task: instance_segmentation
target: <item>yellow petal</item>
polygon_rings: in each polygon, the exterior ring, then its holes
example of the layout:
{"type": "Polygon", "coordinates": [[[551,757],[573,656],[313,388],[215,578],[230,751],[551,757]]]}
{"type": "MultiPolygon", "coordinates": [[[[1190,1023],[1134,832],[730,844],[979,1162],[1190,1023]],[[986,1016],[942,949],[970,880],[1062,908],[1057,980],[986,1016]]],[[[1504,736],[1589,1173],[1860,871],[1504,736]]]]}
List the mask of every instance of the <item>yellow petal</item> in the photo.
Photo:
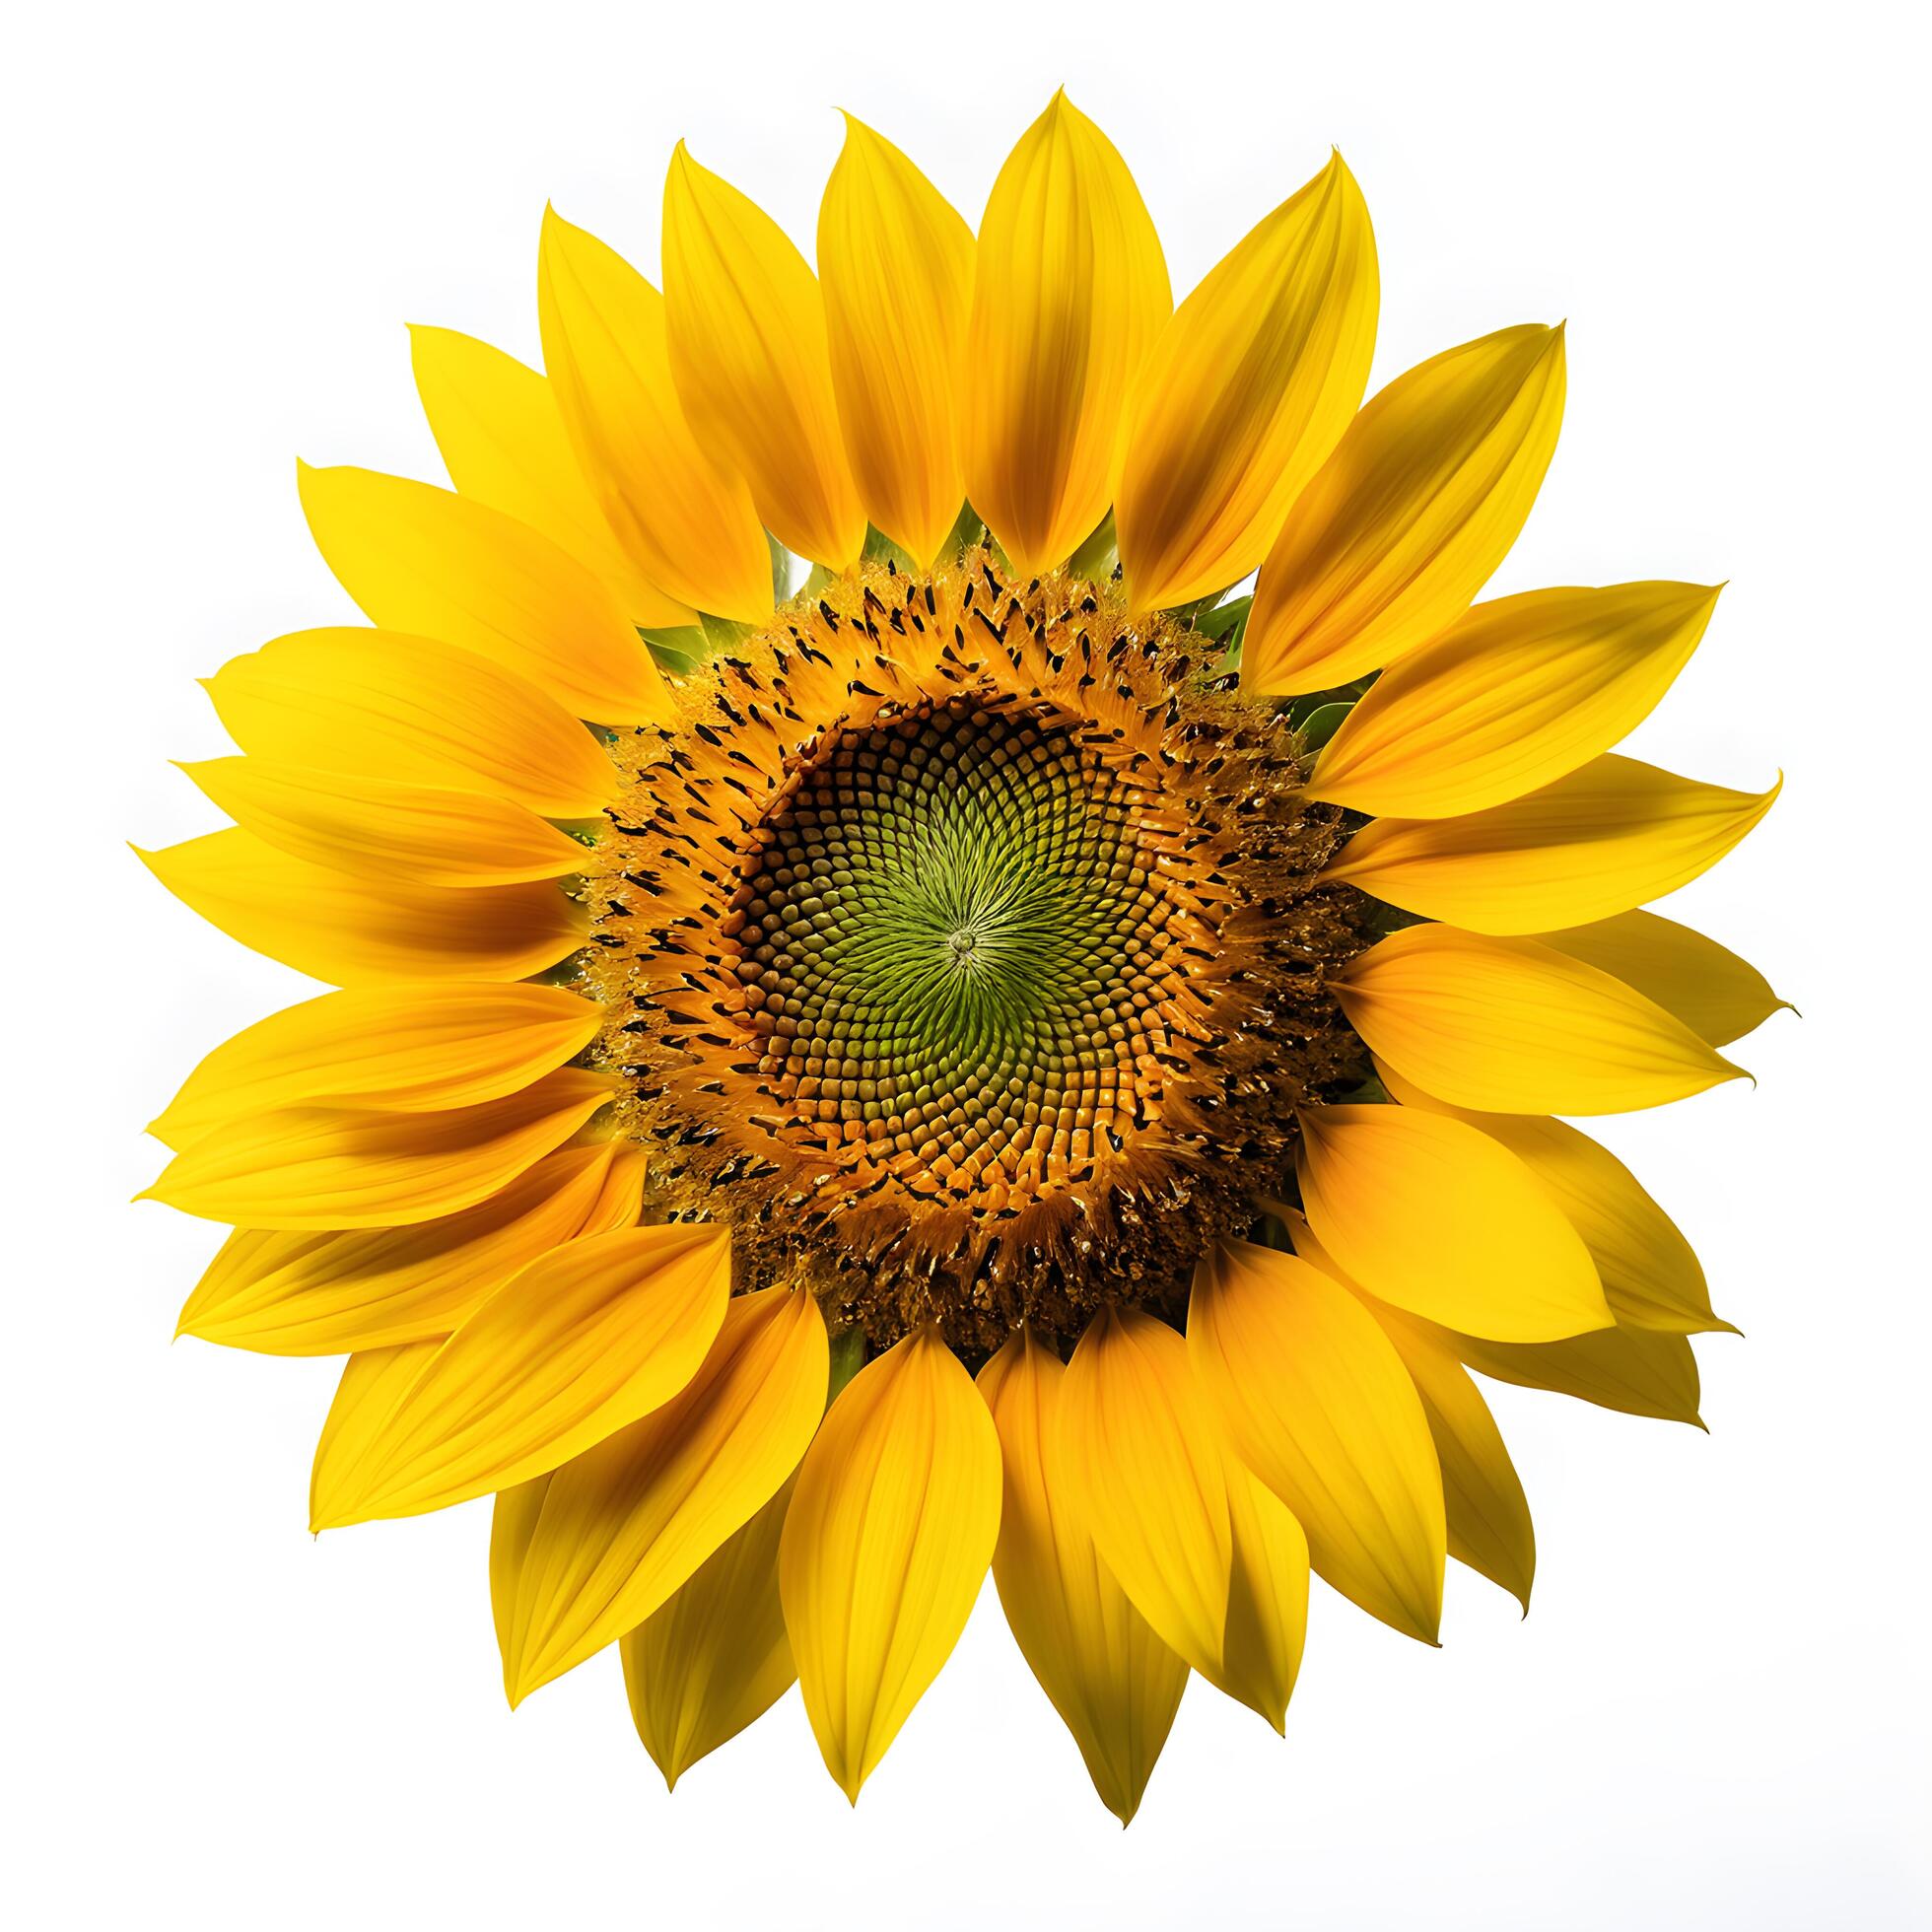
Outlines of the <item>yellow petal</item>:
{"type": "Polygon", "coordinates": [[[1703,1426],[1698,1414],[1699,1376],[1690,1345],[1683,1336],[1620,1327],[1550,1344],[1526,1346],[1501,1345],[1459,1335],[1447,1339],[1465,1364],[1481,1373],[1511,1384],[1564,1394],[1620,1413],[1703,1426]]]}
{"type": "Polygon", "coordinates": [[[869,520],[923,566],[933,559],[958,518],[966,494],[959,437],[961,362],[973,281],[974,243],[970,228],[909,159],[885,139],[848,113],[846,142],[821,201],[816,241],[834,387],[847,457],[869,520]]]}
{"type": "Polygon", "coordinates": [[[1294,1514],[1306,1536],[1312,1564],[1330,1584],[1393,1627],[1432,1644],[1439,1623],[1446,1544],[1440,1478],[1423,1409],[1398,1355],[1357,1298],[1304,1260],[1246,1243],[1222,1241],[1197,1265],[1189,1315],[1189,1351],[1218,1421],[1241,1459],[1294,1514]]]}
{"type": "Polygon", "coordinates": [[[662,297],[639,273],[600,241],[545,210],[539,260],[539,317],[546,370],[577,457],[609,523],[646,577],[696,610],[753,623],[769,613],[773,603],[770,552],[745,480],[702,449],[686,419],[673,382],[662,297]]]}
{"type": "Polygon", "coordinates": [[[1351,1026],[1376,1055],[1423,1089],[1455,1105],[1480,1111],[1594,1115],[1658,1106],[1745,1075],[1665,1009],[1610,975],[1534,940],[1474,935],[1441,926],[1416,926],[1395,932],[1352,961],[1332,983],[1351,1026]]]}
{"type": "Polygon", "coordinates": [[[396,631],[427,634],[486,656],[541,686],[577,716],[613,724],[672,722],[671,701],[643,644],[610,586],[548,538],[495,510],[420,482],[354,467],[317,468],[298,465],[301,497],[314,542],[339,582],[376,625],[396,631]]]}
{"type": "Polygon", "coordinates": [[[1185,603],[1240,580],[1262,563],[1297,494],[1333,450],[1361,401],[1373,353],[1380,282],[1372,231],[1358,186],[1337,154],[1325,171],[1259,224],[1191,293],[1154,343],[1128,409],[1124,465],[1114,509],[1130,599],[1138,610],[1185,603]]]}
{"type": "Polygon", "coordinates": [[[1370,1309],[1410,1373],[1425,1414],[1441,1471],[1449,1553],[1512,1594],[1527,1614],[1535,1570],[1535,1537],[1529,1506],[1506,1446],[1484,1398],[1438,1330],[1379,1303],[1370,1309]]]}
{"type": "Polygon", "coordinates": [[[1761,819],[1779,794],[1777,785],[1760,795],[1702,784],[1610,753],[1524,797],[1453,818],[1375,818],[1355,834],[1327,872],[1392,905],[1474,932],[1494,934],[1529,933],[1601,920],[1677,889],[1718,862],[1761,819]]]}
{"type": "Polygon", "coordinates": [[[419,397],[448,471],[458,493],[515,518],[567,550],[611,586],[634,625],[647,630],[694,625],[697,613],[654,586],[623,552],[579,466],[550,384],[543,375],[476,338],[448,329],[411,325],[411,357],[419,397]]]}
{"type": "Polygon", "coordinates": [[[1244,643],[1243,685],[1251,692],[1314,692],[1342,685],[1421,646],[1457,618],[1502,560],[1527,518],[1558,436],[1564,392],[1562,330],[1529,325],[1503,330],[1443,353],[1397,379],[1368,402],[1297,502],[1263,566],[1244,643]]]}
{"type": "Polygon", "coordinates": [[[1691,929],[1647,912],[1632,911],[1587,925],[1539,934],[1542,944],[1617,979],[1668,1011],[1714,1049],[1752,1032],[1775,1011],[1789,1006],[1755,967],[1733,952],[1691,929]]]}
{"type": "Polygon", "coordinates": [[[1729,1328],[1712,1311],[1703,1271],[1688,1241],[1624,1166],[1606,1149],[1565,1123],[1541,1117],[1461,1112],[1421,1092],[1390,1069],[1380,1068],[1387,1089],[1404,1105],[1454,1118],[1490,1136],[1524,1162],[1576,1230],[1596,1266],[1608,1303],[1621,1324],[1679,1333],[1696,1333],[1729,1328]]]}
{"type": "Polygon", "coordinates": [[[789,549],[836,570],[856,560],[863,545],[866,518],[846,458],[833,387],[824,306],[812,270],[777,224],[742,193],[693,161],[681,141],[673,154],[664,191],[662,241],[665,314],[671,366],[686,417],[701,442],[724,452],[745,477],[762,520],[789,549]]]}
{"type": "Polygon", "coordinates": [[[932,1327],[909,1336],[860,1371],[835,1400],[800,1467],[780,1549],[780,1585],[785,1617],[809,1720],[827,1767],[852,1803],[963,1631],[994,1552],[1000,1509],[1000,1446],[992,1419],[966,1372],[932,1327]]]}
{"type": "Polygon", "coordinates": [[[527,678],[469,650],[384,631],[342,628],[293,633],[231,661],[206,685],[223,725],[244,752],[266,759],[382,779],[499,794],[550,818],[597,816],[619,794],[617,771],[597,741],[572,713],[527,678]]]}
{"type": "Polygon", "coordinates": [[[718,1551],[658,1612],[621,1639],[620,1649],[629,1703],[640,1739],[672,1789],[686,1769],[757,1720],[796,1680],[780,1598],[778,1564],[781,1535],[793,1492],[792,1483],[718,1551]]]}
{"type": "Polygon", "coordinates": [[[1222,1668],[1210,1681],[1226,1693],[1261,1714],[1278,1734],[1284,1732],[1285,1714],[1298,1673],[1305,1642],[1310,1563],[1309,1544],[1300,1523],[1283,1502],[1230,1452],[1225,1461],[1233,1556],[1222,1668]]]}
{"type": "Polygon", "coordinates": [[[440,1345],[433,1340],[355,1352],[345,1364],[316,1445],[310,1476],[311,1521],[316,1497],[338,1484],[369,1431],[416,1378],[440,1345]]]}
{"type": "Polygon", "coordinates": [[[619,1088],[616,1077],[579,1068],[564,1068],[497,1100],[440,1111],[400,1112],[328,1105],[298,1105],[221,1122],[174,1156],[144,1196],[204,1217],[259,1229],[321,1230],[408,1225],[470,1207],[502,1188],[576,1133],[619,1088]]]}
{"type": "Polygon", "coordinates": [[[1651,712],[1695,650],[1717,601],[1718,588],[1674,583],[1636,583],[1611,586],[1531,591],[1477,606],[1434,642],[1392,665],[1352,710],[1317,759],[1308,794],[1380,816],[1439,818],[1486,810],[1560,780],[1620,740],[1651,712]]]}
{"type": "Polygon", "coordinates": [[[357,777],[255,758],[228,757],[180,766],[216,805],[264,842],[300,861],[378,881],[461,888],[556,878],[585,869],[586,849],[518,803],[477,793],[357,777]]]}
{"type": "Polygon", "coordinates": [[[1073,1354],[1060,1397],[1060,1461],[1073,1503],[1088,1523],[1101,1556],[1137,1608],[1170,1647],[1205,1674],[1218,1674],[1223,1660],[1232,1548],[1220,1445],[1194,1385],[1185,1344],[1172,1328],[1140,1310],[1108,1308],[1090,1323],[1073,1354]]]}
{"type": "Polygon", "coordinates": [[[1065,560],[1100,523],[1113,497],[1125,398],[1152,343],[1171,315],[1171,290],[1157,235],[1126,164],[1101,131],[1067,101],[1063,91],[1021,139],[1000,172],[983,219],[967,339],[964,443],[968,495],[1020,573],[1041,571],[1065,560]]]}
{"type": "Polygon", "coordinates": [[[992,1569],[1008,1623],[1029,1667],[1078,1746],[1098,1795],[1124,1826],[1134,1817],[1171,1726],[1188,1676],[1186,1664],[1160,1640],[1102,1562],[1063,1467],[1058,1424],[1066,1370],[1055,1353],[1028,1333],[1019,1334],[985,1364],[978,1381],[1000,1434],[1004,1496],[992,1569]]]}
{"type": "Polygon", "coordinates": [[[421,1513],[524,1482],[552,1470],[670,1400],[692,1379],[724,1318],[731,1270],[728,1237],[704,1223],[630,1228],[569,1243],[525,1269],[490,1296],[430,1357],[391,1407],[370,1415],[340,1457],[338,1477],[313,1497],[312,1529],[421,1513]]]}
{"type": "Polygon", "coordinates": [[[503,1657],[506,1690],[513,1705],[655,1614],[720,1547],[769,1501],[796,1468],[824,1411],[829,1356],[823,1321],[810,1292],[777,1287],[733,1299],[709,1356],[687,1388],[673,1400],[556,1471],[523,1564],[503,1657]]]}
{"type": "Polygon", "coordinates": [[[588,1046],[601,1024],[598,1005],[563,989],[523,985],[432,985],[334,992],[269,1016],[227,1041],[201,1061],[149,1132],[175,1149],[238,1115],[313,1102],[412,1111],[444,1109],[497,1099],[527,1085],[588,1046]]]}
{"type": "Polygon", "coordinates": [[[393,886],[361,879],[293,859],[238,827],[138,856],[172,893],[230,936],[317,979],[341,985],[411,979],[518,980],[542,972],[584,944],[584,913],[549,882],[470,889],[393,886]]]}
{"type": "Polygon", "coordinates": [[[1513,1342],[1543,1341],[1607,1326],[1613,1319],[1588,1251],[1522,1160],[1466,1124],[1396,1106],[1313,1107],[1302,1113],[1299,1169],[1306,1214],[1315,1234],[1346,1276],[1396,1306],[1462,1330],[1513,1342]]]}
{"type": "Polygon", "coordinates": [[[241,1229],[231,1235],[184,1305],[176,1331],[222,1345],[277,1354],[315,1355],[379,1348],[448,1334],[511,1276],[566,1241],[635,1224],[641,1209],[643,1151],[607,1141],[560,1148],[478,1206],[405,1228],[315,1233],[241,1229]]]}
{"type": "Polygon", "coordinates": [[[489,1556],[489,1577],[493,1622],[500,1654],[507,1654],[521,1576],[554,1472],[547,1472],[497,1493],[494,1500],[489,1556]]]}

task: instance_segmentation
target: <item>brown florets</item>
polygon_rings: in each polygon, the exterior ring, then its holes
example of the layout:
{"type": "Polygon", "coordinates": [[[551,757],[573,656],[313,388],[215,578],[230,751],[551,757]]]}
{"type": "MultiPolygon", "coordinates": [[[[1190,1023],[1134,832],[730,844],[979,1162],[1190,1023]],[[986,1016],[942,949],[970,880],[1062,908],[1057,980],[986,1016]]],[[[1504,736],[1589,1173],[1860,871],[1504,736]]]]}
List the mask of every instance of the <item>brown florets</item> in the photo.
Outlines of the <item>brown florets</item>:
{"type": "Polygon", "coordinates": [[[926,579],[868,565],[702,668],[683,686],[684,725],[618,741],[630,786],[600,852],[590,974],[609,1013],[602,1054],[633,1076],[620,1123],[650,1148],[662,1207],[731,1220],[742,1285],[804,1279],[837,1328],[856,1322],[880,1346],[929,1318],[968,1356],[996,1348],[1018,1320],[1070,1341],[1098,1304],[1126,1297],[1177,1314],[1203,1245],[1254,1221],[1253,1196],[1281,1193],[1292,1170],[1295,1108],[1358,1080],[1364,1061],[1324,977],[1368,943],[1366,900],[1316,878],[1345,829],[1336,808],[1302,801],[1295,740],[1272,709],[1210,683],[1201,636],[1165,617],[1130,619],[1117,590],[1061,574],[1016,584],[984,548],[926,579]]]}

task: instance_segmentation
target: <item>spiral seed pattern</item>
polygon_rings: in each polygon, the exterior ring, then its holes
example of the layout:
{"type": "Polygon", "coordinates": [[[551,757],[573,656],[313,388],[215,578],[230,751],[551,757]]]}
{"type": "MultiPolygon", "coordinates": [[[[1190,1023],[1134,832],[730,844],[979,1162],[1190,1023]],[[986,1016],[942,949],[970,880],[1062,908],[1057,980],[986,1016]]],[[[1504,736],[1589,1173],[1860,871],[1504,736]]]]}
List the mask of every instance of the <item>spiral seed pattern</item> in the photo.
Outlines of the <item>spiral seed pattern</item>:
{"type": "Polygon", "coordinates": [[[916,1158],[939,1178],[1011,1186],[1030,1170],[1089,1174],[1098,1142],[1118,1148],[1144,1113],[1136,1075],[1159,1045],[1149,1021],[1172,968],[1162,962],[1173,905],[1137,834],[1133,789],[1078,742],[1073,723],[970,701],[920,707],[884,726],[843,736],[813,763],[748,867],[735,970],[764,1048],[759,1070],[774,1093],[795,1104],[829,1148],[856,1141],[916,1158]]]}

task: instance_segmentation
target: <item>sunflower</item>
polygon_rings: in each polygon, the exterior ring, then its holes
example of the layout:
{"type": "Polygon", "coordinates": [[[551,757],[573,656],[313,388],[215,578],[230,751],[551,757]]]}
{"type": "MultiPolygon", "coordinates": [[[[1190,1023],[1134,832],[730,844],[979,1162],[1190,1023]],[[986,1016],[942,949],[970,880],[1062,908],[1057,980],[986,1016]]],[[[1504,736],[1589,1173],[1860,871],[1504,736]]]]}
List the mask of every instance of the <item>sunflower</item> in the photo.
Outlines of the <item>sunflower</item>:
{"type": "Polygon", "coordinates": [[[1177,309],[1151,220],[1117,150],[1060,96],[999,172],[978,237],[900,151],[855,120],[822,200],[816,271],[759,208],[677,149],[664,194],[662,293],[592,236],[547,214],[538,257],[543,375],[465,335],[416,329],[414,374],[454,490],[353,468],[301,469],[301,498],[321,555],[373,626],[295,633],[226,664],[207,687],[239,753],[185,768],[233,826],[144,858],[171,891],[238,939],[336,988],[245,1030],[202,1060],[152,1129],[173,1152],[152,1197],[234,1229],[181,1313],[182,1332],[263,1353],[348,1355],[313,1464],[317,1530],[494,1496],[490,1595],[512,1703],[615,1643],[638,1733],[670,1783],[796,1683],[828,1769],[854,1800],[955,1643],[990,1566],[1016,1641],[1116,1815],[1133,1816],[1192,1672],[1280,1728],[1301,1657],[1310,1570],[1397,1631],[1434,1643],[1448,1554],[1529,1603],[1535,1548],[1524,1492],[1472,1371],[1646,1416],[1697,1419],[1691,1334],[1724,1329],[1684,1236],[1616,1158],[1561,1120],[1672,1102],[1739,1075],[1719,1051],[1781,1003],[1752,967],[1642,906],[1711,866],[1772,803],[1617,755],[1699,643],[1717,590],[1654,581],[1474,600],[1526,520],[1556,442],[1566,380],[1562,330],[1519,325],[1444,351],[1364,400],[1379,298],[1364,199],[1339,157],[1251,231],[1177,309]]]}

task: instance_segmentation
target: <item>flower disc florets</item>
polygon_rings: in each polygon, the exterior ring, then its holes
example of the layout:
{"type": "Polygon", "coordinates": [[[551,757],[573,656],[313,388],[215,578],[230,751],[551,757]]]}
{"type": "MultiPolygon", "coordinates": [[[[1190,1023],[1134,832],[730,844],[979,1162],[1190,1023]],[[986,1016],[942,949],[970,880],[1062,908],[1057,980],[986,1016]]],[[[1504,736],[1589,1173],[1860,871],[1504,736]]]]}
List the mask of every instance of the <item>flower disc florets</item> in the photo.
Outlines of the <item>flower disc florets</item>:
{"type": "Polygon", "coordinates": [[[1102,1302],[1125,1298],[1178,1311],[1201,1248],[1254,1218],[1254,1195],[1280,1191],[1293,1157],[1294,1109],[1358,1080],[1364,1060],[1324,980],[1368,941],[1366,900],[1315,878],[1344,829],[1336,808],[1302,802],[1296,739],[1271,704],[1242,700],[1210,676],[1208,640],[1172,618],[1130,618],[1116,587],[1064,574],[1016,584],[984,548],[925,579],[874,565],[781,612],[766,631],[705,663],[683,686],[683,726],[619,741],[630,784],[591,889],[600,918],[591,967],[609,1013],[603,1053],[635,1077],[622,1109],[627,1130],[652,1147],[662,1207],[731,1218],[741,1266],[756,1281],[805,1278],[833,1315],[884,1345],[928,1318],[968,1353],[997,1347],[1017,1319],[1070,1339],[1102,1302]]]}

